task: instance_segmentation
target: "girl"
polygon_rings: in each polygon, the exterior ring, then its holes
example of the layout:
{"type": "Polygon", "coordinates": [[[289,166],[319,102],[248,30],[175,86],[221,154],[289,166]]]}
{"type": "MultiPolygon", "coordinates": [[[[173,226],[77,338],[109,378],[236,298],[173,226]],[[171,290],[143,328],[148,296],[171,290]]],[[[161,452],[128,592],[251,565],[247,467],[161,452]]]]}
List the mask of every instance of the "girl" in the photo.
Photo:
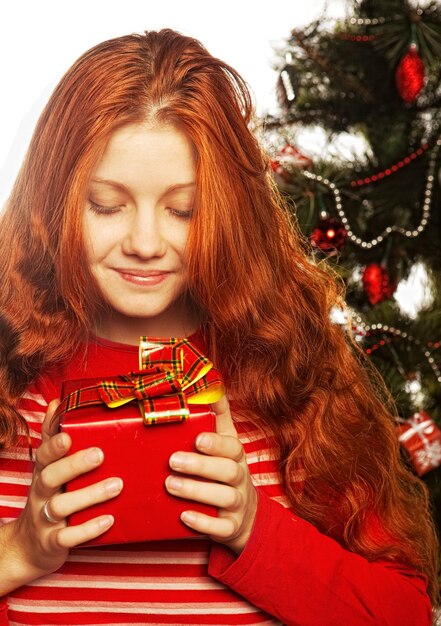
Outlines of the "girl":
{"type": "Polygon", "coordinates": [[[268,162],[248,128],[252,110],[248,89],[234,70],[210,55],[199,42],[169,30],[113,38],[86,52],[61,79],[39,121],[27,155],[4,212],[0,228],[1,280],[1,407],[0,510],[2,624],[251,624],[427,626],[431,621],[431,601],[436,595],[436,544],[423,485],[400,464],[394,423],[340,329],[330,321],[330,310],[343,300],[332,277],[309,260],[306,245],[291,223],[269,173],[268,162]],[[92,517],[81,525],[67,526],[69,514],[117,496],[125,486],[117,475],[78,491],[63,493],[62,484],[102,463],[102,452],[93,440],[90,448],[69,455],[70,437],[50,427],[62,380],[132,370],[140,335],[190,337],[215,363],[226,381],[228,397],[216,403],[217,431],[199,436],[194,453],[176,451],[169,460],[177,475],[166,479],[166,488],[172,495],[216,505],[218,517],[186,510],[181,521],[202,535],[199,539],[92,548],[76,547],[106,531],[114,521],[110,515],[92,517]],[[28,440],[36,450],[35,462],[29,461],[28,440]]]}

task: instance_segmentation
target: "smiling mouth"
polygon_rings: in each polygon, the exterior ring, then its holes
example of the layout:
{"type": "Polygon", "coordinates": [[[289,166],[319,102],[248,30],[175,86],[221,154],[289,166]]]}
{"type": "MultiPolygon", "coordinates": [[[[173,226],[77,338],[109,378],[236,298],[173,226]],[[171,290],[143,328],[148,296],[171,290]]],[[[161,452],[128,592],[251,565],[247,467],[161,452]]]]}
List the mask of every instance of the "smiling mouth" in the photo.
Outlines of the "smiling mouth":
{"type": "Polygon", "coordinates": [[[125,281],[135,285],[146,286],[154,286],[159,284],[166,280],[166,278],[172,273],[167,271],[153,270],[148,271],[144,270],[134,270],[116,269],[117,274],[125,281]]]}

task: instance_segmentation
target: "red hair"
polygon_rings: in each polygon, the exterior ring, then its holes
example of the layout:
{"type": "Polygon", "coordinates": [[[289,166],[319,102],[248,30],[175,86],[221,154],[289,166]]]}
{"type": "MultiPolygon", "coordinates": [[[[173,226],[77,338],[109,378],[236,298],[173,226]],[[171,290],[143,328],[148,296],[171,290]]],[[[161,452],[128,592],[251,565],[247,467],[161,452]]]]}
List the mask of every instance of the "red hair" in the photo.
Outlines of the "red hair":
{"type": "Polygon", "coordinates": [[[330,319],[331,308],[343,301],[342,289],[327,270],[311,263],[306,244],[288,217],[288,212],[272,181],[266,158],[249,128],[253,108],[245,83],[232,68],[211,56],[199,42],[169,30],[120,37],[103,43],[86,52],[63,77],[40,118],[23,165],[0,222],[2,355],[0,366],[1,391],[4,410],[0,420],[0,443],[10,446],[21,422],[14,405],[25,387],[45,366],[67,358],[85,339],[102,303],[84,258],[81,219],[89,177],[113,131],[126,123],[144,122],[179,126],[193,142],[197,156],[198,199],[188,244],[189,290],[205,321],[209,352],[225,375],[236,408],[276,435],[281,452],[280,472],[295,511],[348,548],[370,559],[393,559],[413,566],[428,576],[430,593],[436,597],[437,546],[424,485],[401,464],[393,419],[371,382],[358,351],[350,346],[346,336],[330,319]],[[301,463],[307,473],[304,488],[299,494],[291,478],[293,471],[301,463]]]}

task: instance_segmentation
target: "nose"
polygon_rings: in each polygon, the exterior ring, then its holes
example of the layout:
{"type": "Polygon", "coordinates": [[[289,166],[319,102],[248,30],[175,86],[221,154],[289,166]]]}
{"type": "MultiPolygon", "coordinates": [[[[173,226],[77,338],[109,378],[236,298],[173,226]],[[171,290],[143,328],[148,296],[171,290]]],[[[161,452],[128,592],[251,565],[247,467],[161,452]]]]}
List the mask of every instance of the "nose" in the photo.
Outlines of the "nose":
{"type": "Polygon", "coordinates": [[[141,258],[146,259],[164,256],[166,249],[166,242],[161,224],[160,217],[153,207],[140,207],[133,214],[131,219],[127,225],[126,231],[122,240],[122,248],[124,253],[128,255],[135,255],[141,258]]]}

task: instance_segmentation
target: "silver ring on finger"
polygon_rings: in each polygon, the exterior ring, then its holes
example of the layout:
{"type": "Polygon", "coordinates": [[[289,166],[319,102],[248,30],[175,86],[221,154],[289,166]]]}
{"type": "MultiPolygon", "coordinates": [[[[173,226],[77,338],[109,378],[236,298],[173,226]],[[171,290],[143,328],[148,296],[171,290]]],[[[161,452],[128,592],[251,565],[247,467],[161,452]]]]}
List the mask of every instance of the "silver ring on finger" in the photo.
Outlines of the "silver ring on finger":
{"type": "Polygon", "coordinates": [[[52,524],[59,523],[61,520],[55,518],[50,514],[48,506],[49,506],[50,500],[49,498],[45,503],[42,508],[42,516],[45,521],[52,524]]]}

